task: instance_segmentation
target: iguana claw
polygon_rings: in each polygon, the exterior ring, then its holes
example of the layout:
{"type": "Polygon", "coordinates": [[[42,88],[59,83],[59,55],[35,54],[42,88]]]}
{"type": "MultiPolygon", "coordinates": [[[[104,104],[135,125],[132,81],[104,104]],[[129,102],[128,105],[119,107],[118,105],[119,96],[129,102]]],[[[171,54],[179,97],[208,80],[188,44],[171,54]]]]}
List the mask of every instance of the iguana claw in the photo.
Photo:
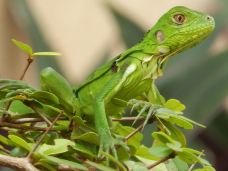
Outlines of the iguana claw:
{"type": "Polygon", "coordinates": [[[132,113],[136,108],[140,108],[139,111],[139,112],[135,120],[132,125],[133,125],[137,122],[140,117],[140,116],[144,115],[145,116],[145,120],[144,121],[142,130],[143,130],[145,126],[148,122],[151,117],[151,116],[155,114],[157,109],[161,108],[161,106],[156,104],[152,104],[151,102],[144,101],[142,100],[132,99],[127,103],[130,105],[132,105],[131,112],[132,113]]]}
{"type": "Polygon", "coordinates": [[[111,153],[117,160],[117,157],[118,159],[116,150],[115,145],[115,141],[113,137],[112,137],[110,132],[106,133],[103,134],[99,136],[101,136],[100,139],[100,146],[98,154],[98,158],[103,158],[103,154],[102,152],[108,153],[109,154],[111,153]]]}

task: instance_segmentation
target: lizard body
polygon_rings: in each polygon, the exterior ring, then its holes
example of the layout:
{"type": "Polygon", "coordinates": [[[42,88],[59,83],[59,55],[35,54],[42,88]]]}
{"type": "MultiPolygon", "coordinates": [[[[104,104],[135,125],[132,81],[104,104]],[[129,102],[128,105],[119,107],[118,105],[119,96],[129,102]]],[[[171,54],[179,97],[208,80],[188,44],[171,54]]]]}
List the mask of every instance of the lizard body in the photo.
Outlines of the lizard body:
{"type": "Polygon", "coordinates": [[[126,106],[126,103],[121,103],[146,94],[146,100],[152,103],[156,103],[158,95],[155,94],[159,93],[154,85],[154,80],[161,75],[165,64],[170,57],[199,43],[209,35],[213,31],[215,24],[214,19],[206,14],[202,13],[183,7],[174,7],[164,14],[152,28],[146,34],[142,41],[130,48],[106,64],[97,69],[75,92],[79,105],[80,111],[87,116],[94,118],[96,129],[100,139],[100,151],[109,152],[110,148],[115,154],[114,139],[111,133],[108,121],[109,116],[121,113],[126,106]],[[156,95],[151,98],[151,92],[156,95]]]}

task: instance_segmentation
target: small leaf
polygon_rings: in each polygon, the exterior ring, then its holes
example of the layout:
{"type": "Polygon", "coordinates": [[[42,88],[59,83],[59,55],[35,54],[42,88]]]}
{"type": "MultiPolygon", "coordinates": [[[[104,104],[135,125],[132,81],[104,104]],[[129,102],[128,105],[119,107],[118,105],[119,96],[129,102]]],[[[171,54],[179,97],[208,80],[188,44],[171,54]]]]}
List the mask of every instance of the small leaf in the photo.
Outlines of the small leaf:
{"type": "MultiPolygon", "coordinates": [[[[128,145],[134,148],[135,153],[141,144],[142,138],[143,140],[143,135],[139,132],[136,133],[136,134],[127,141],[127,145],[128,145]]],[[[115,129],[116,133],[117,133],[121,136],[125,137],[126,136],[133,132],[135,129],[131,127],[127,126],[122,126],[121,124],[117,124],[116,127],[116,131],[115,129]]]]}
{"type": "Polygon", "coordinates": [[[25,52],[31,57],[33,53],[33,51],[31,47],[29,45],[17,40],[13,39],[10,40],[19,48],[25,52]]]}
{"type": "Polygon", "coordinates": [[[91,143],[98,145],[99,145],[99,140],[98,135],[94,132],[87,132],[81,135],[72,135],[72,137],[70,138],[75,139],[82,140],[86,142],[91,143]]]}
{"type": "Polygon", "coordinates": [[[193,125],[189,122],[191,121],[186,120],[185,117],[183,117],[179,115],[173,115],[168,119],[164,119],[170,122],[171,123],[176,124],[176,125],[185,129],[193,129],[193,125]]]}
{"type": "Polygon", "coordinates": [[[51,145],[45,144],[41,145],[41,146],[38,150],[38,152],[43,154],[46,155],[53,155],[63,153],[68,151],[68,146],[74,146],[75,144],[75,143],[69,140],[65,139],[55,139],[54,141],[55,145],[51,145]]]}
{"type": "Polygon", "coordinates": [[[82,170],[89,170],[84,166],[82,164],[67,160],[58,158],[57,157],[42,155],[43,158],[48,159],[46,160],[52,163],[54,163],[58,165],[61,164],[69,166],[73,168],[79,169],[82,170]]]}
{"type": "Polygon", "coordinates": [[[96,157],[95,150],[93,150],[91,145],[87,145],[87,146],[83,144],[76,143],[74,146],[71,146],[73,149],[77,151],[87,155],[91,157],[91,158],[95,158],[96,157]]]}
{"type": "Polygon", "coordinates": [[[181,152],[182,151],[181,144],[179,142],[175,141],[171,143],[166,143],[167,147],[168,147],[174,151],[177,152],[181,152]]]}
{"type": "Polygon", "coordinates": [[[175,165],[178,171],[187,171],[188,169],[188,164],[180,159],[179,157],[174,157],[176,158],[172,159],[172,161],[175,165]]]}
{"type": "Polygon", "coordinates": [[[32,149],[32,145],[26,142],[25,140],[18,136],[14,135],[10,135],[8,136],[11,141],[17,146],[21,147],[27,150],[28,151],[30,151],[32,149]]]}
{"type": "Polygon", "coordinates": [[[33,56],[59,56],[62,54],[55,52],[36,52],[31,55],[33,56]]]}
{"type": "Polygon", "coordinates": [[[138,149],[136,153],[136,156],[142,157],[150,160],[155,160],[159,158],[157,156],[153,156],[150,152],[150,149],[147,147],[143,145],[141,145],[138,149]]]}
{"type": "MultiPolygon", "coordinates": [[[[126,161],[124,162],[129,169],[129,170],[136,171],[150,171],[144,166],[146,165],[142,162],[137,162],[129,160],[130,161],[126,161]]],[[[150,163],[151,165],[151,160],[150,163]]],[[[139,159],[141,159],[140,157],[139,159]]],[[[162,169],[161,171],[163,171],[162,169]]]]}
{"type": "Polygon", "coordinates": [[[197,169],[191,170],[194,171],[216,171],[213,167],[209,166],[205,166],[205,167],[197,169]]]}
{"type": "Polygon", "coordinates": [[[165,107],[174,111],[180,112],[186,109],[185,108],[185,107],[179,100],[175,99],[170,99],[164,104],[164,108],[165,107]]]}
{"type": "Polygon", "coordinates": [[[154,156],[161,158],[165,157],[172,153],[172,150],[166,146],[164,145],[153,145],[149,150],[150,153],[154,156]]]}
{"type": "Polygon", "coordinates": [[[163,132],[159,131],[161,132],[153,132],[152,135],[153,138],[160,141],[161,142],[165,144],[166,143],[173,143],[171,142],[176,141],[174,140],[169,136],[163,132]]]}
{"type": "Polygon", "coordinates": [[[207,127],[203,125],[192,120],[183,116],[180,117],[191,123],[203,128],[205,128],[207,127]]]}
{"type": "Polygon", "coordinates": [[[115,170],[109,167],[105,166],[101,164],[96,163],[91,161],[86,161],[87,164],[96,168],[102,171],[115,171],[115,170]]]}
{"type": "Polygon", "coordinates": [[[0,135],[0,142],[6,145],[10,145],[10,140],[5,137],[6,136],[0,135]]]}
{"type": "Polygon", "coordinates": [[[182,144],[182,147],[185,147],[186,145],[186,139],[184,133],[177,128],[176,127],[176,126],[171,123],[164,121],[163,123],[167,128],[169,130],[171,134],[170,136],[175,140],[176,140],[182,144]]]}
{"type": "Polygon", "coordinates": [[[198,157],[194,154],[190,152],[183,150],[183,151],[178,153],[177,156],[182,160],[189,164],[193,164],[194,163],[199,162],[199,161],[198,157]]]}

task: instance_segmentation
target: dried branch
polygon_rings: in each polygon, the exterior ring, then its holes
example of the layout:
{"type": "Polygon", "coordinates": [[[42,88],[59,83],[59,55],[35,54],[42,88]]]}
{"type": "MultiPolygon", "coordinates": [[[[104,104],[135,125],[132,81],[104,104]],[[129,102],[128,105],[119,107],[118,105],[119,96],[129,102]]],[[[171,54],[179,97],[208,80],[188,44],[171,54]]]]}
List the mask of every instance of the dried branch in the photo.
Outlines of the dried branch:
{"type": "MultiPolygon", "coordinates": [[[[5,127],[18,129],[22,130],[37,131],[45,131],[49,128],[36,127],[32,126],[28,126],[16,124],[15,123],[3,122],[0,118],[0,127],[5,127]]],[[[48,131],[53,131],[53,129],[52,129],[48,131]]]]}
{"type": "Polygon", "coordinates": [[[19,79],[19,80],[23,80],[26,73],[29,67],[33,61],[34,60],[30,57],[28,57],[27,62],[27,64],[22,74],[19,79]]]}
{"type": "Polygon", "coordinates": [[[146,119],[142,116],[138,117],[139,118],[135,117],[128,117],[116,118],[112,118],[112,121],[135,121],[136,119],[138,120],[142,120],[146,119]]]}
{"type": "Polygon", "coordinates": [[[39,146],[40,144],[47,134],[53,127],[56,122],[60,117],[63,113],[64,112],[60,112],[57,116],[53,121],[52,123],[41,136],[34,147],[29,153],[26,158],[30,158],[33,153],[34,153],[39,146]]]}
{"type": "Polygon", "coordinates": [[[138,127],[134,130],[134,131],[129,134],[124,138],[125,142],[127,141],[138,132],[141,131],[142,127],[143,129],[144,124],[142,124],[138,127]]]}
{"type": "Polygon", "coordinates": [[[147,169],[151,169],[164,162],[170,159],[175,157],[175,155],[176,154],[172,153],[162,159],[148,166],[147,165],[147,169]]]}
{"type": "Polygon", "coordinates": [[[8,156],[6,155],[0,154],[0,165],[3,166],[10,168],[15,169],[19,171],[38,171],[40,170],[36,168],[31,164],[29,159],[25,158],[21,158],[8,156]]]}
{"type": "Polygon", "coordinates": [[[50,120],[49,122],[49,119],[46,117],[36,109],[37,108],[32,105],[29,105],[29,107],[31,107],[35,113],[36,112],[48,125],[49,126],[52,124],[50,120]]]}
{"type": "Polygon", "coordinates": [[[19,119],[11,120],[10,123],[15,123],[19,124],[28,123],[32,123],[43,122],[43,119],[39,118],[21,118],[19,119]]]}

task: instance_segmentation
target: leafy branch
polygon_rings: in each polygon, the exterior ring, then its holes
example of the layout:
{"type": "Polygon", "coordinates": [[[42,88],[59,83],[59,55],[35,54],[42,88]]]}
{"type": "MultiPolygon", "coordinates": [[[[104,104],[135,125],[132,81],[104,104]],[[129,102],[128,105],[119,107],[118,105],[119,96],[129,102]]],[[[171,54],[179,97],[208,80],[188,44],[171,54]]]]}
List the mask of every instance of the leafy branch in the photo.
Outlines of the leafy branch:
{"type": "Polygon", "coordinates": [[[27,44],[24,43],[20,41],[13,39],[12,38],[12,42],[19,48],[27,54],[27,63],[23,71],[21,76],[20,76],[19,80],[23,80],[25,76],[25,75],[33,61],[34,61],[34,57],[39,56],[59,56],[62,54],[55,52],[33,52],[33,51],[32,47],[27,44]]]}
{"type": "MultiPolygon", "coordinates": [[[[52,171],[57,170],[87,170],[96,169],[108,171],[119,170],[123,171],[128,170],[145,170],[167,168],[177,160],[183,168],[192,170],[196,163],[203,165],[200,171],[214,171],[210,164],[205,160],[203,152],[187,147],[187,141],[182,129],[191,130],[196,126],[204,127],[204,126],[184,116],[183,112],[185,107],[181,102],[175,99],[170,99],[161,104],[157,105],[140,100],[138,104],[133,107],[129,107],[129,111],[134,110],[137,116],[125,116],[113,117],[109,120],[113,126],[111,132],[115,137],[118,159],[115,158],[109,154],[101,153],[108,159],[110,164],[98,157],[99,141],[99,137],[93,124],[92,119],[80,113],[77,100],[73,92],[74,91],[66,79],[51,68],[44,69],[47,72],[41,72],[41,88],[35,88],[22,81],[30,66],[36,56],[55,56],[60,54],[53,52],[34,52],[30,46],[22,42],[12,39],[13,43],[21,49],[27,54],[27,64],[19,80],[0,80],[0,129],[8,132],[6,136],[0,135],[1,150],[0,159],[0,165],[20,170],[35,171],[39,169],[52,171]],[[153,124],[156,128],[150,131],[153,142],[150,146],[145,146],[141,141],[146,137],[141,133],[145,125],[153,124]],[[131,122],[133,125],[129,126],[131,122]]],[[[162,171],[168,171],[163,169],[162,171]]]]}

